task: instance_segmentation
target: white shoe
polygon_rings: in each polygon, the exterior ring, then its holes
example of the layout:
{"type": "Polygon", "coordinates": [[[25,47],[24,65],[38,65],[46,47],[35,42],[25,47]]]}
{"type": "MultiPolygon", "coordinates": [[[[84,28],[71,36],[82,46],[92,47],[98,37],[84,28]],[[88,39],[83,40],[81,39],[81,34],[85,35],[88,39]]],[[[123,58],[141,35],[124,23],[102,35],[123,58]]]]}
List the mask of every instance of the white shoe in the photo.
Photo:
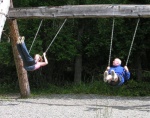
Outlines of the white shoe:
{"type": "Polygon", "coordinates": [[[21,42],[21,37],[19,36],[17,40],[17,44],[20,44],[21,42]]]}
{"type": "Polygon", "coordinates": [[[21,43],[20,40],[17,40],[17,44],[20,44],[21,43]]]}
{"type": "Polygon", "coordinates": [[[25,39],[25,37],[23,35],[21,38],[21,43],[23,43],[25,39]]]}
{"type": "Polygon", "coordinates": [[[114,70],[111,70],[112,81],[115,81],[118,77],[114,70]]]}
{"type": "Polygon", "coordinates": [[[108,71],[105,71],[104,74],[104,82],[107,82],[108,71]]]}

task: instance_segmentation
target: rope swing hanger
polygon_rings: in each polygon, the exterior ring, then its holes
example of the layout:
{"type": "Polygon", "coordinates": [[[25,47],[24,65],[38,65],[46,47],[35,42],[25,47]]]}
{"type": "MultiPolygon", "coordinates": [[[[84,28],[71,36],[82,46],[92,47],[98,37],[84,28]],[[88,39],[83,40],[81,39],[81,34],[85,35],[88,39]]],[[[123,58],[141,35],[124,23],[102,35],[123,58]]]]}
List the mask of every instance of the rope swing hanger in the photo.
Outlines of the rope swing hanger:
{"type": "Polygon", "coordinates": [[[129,58],[131,54],[131,52],[133,45],[136,34],[139,23],[140,19],[140,16],[137,21],[137,22],[133,36],[133,37],[130,48],[126,62],[125,66],[127,66],[129,59],[129,58]]]}
{"type": "Polygon", "coordinates": [[[110,66],[111,55],[112,49],[113,38],[114,30],[115,21],[114,10],[114,6],[112,7],[113,9],[113,17],[112,28],[111,37],[110,48],[109,55],[108,66],[110,66]]]}
{"type": "MultiPolygon", "coordinates": [[[[66,18],[60,27],[58,31],[51,42],[50,43],[48,47],[45,52],[46,53],[54,41],[61,30],[67,20],[66,18]]],[[[31,48],[32,48],[38,33],[43,22],[43,20],[41,20],[40,24],[36,33],[34,39],[30,48],[29,52],[30,54],[31,48]]]]}
{"type": "Polygon", "coordinates": [[[46,53],[54,41],[61,30],[67,20],[66,18],[60,27],[58,31],[51,42],[47,48],[45,52],[46,53]]]}
{"type": "MultiPolygon", "coordinates": [[[[132,40],[129,51],[128,55],[125,66],[127,66],[129,59],[129,58],[131,54],[131,52],[133,45],[136,34],[139,23],[140,19],[140,16],[137,21],[137,22],[133,36],[132,40]]],[[[110,48],[109,55],[108,66],[110,66],[111,54],[112,48],[113,38],[114,30],[115,18],[113,18],[112,28],[111,39],[110,48]]]]}
{"type": "Polygon", "coordinates": [[[36,38],[39,31],[43,22],[43,18],[40,23],[37,31],[34,38],[29,50],[29,54],[32,48],[36,38]]]}
{"type": "Polygon", "coordinates": [[[113,38],[114,30],[115,18],[113,17],[112,29],[111,36],[110,48],[109,55],[108,66],[110,66],[111,55],[112,49],[113,38]]]}

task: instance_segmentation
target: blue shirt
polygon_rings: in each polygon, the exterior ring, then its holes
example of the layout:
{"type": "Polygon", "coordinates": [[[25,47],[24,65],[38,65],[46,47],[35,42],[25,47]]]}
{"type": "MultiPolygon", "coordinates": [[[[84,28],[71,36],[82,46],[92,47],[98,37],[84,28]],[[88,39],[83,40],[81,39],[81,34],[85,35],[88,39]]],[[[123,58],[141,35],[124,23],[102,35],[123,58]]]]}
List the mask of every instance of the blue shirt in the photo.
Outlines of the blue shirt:
{"type": "Polygon", "coordinates": [[[117,75],[121,78],[119,84],[118,82],[118,86],[122,85],[124,82],[130,79],[130,72],[128,72],[120,65],[118,66],[114,66],[110,67],[109,71],[107,72],[110,74],[111,74],[111,70],[114,70],[117,75]]]}

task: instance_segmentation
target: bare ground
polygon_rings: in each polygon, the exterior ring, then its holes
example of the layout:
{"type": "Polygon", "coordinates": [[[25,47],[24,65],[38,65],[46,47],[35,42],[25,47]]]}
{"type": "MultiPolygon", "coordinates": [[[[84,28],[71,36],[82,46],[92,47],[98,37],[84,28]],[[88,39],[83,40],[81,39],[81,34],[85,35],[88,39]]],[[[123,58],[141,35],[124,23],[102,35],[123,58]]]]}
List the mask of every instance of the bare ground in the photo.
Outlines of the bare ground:
{"type": "Polygon", "coordinates": [[[52,95],[37,97],[25,99],[20,99],[16,96],[8,96],[5,98],[1,98],[0,101],[0,118],[150,118],[150,97],[114,97],[89,94],[80,94],[74,95],[76,94],[70,94],[60,95],[54,94],[56,95],[52,95]]]}

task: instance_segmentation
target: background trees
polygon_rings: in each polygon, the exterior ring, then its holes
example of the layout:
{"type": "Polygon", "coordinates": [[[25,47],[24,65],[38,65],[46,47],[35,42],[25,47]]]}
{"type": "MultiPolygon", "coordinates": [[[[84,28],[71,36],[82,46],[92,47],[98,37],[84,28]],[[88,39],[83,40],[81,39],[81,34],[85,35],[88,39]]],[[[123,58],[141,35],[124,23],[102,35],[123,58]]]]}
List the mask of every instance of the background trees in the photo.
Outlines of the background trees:
{"type": "MultiPolygon", "coordinates": [[[[68,19],[65,25],[59,34],[57,38],[53,44],[47,52],[47,56],[49,61],[49,65],[37,71],[28,73],[30,84],[32,87],[45,86],[49,83],[60,85],[74,82],[78,84],[82,82],[90,82],[98,79],[102,79],[101,75],[102,75],[105,68],[107,67],[108,61],[109,50],[111,33],[112,23],[112,19],[108,18],[104,19],[87,18],[85,19],[68,19]]],[[[141,19],[140,22],[129,62],[129,67],[132,73],[132,78],[136,80],[140,80],[144,81],[150,79],[150,71],[149,73],[150,64],[148,61],[150,58],[149,54],[150,50],[149,46],[150,44],[149,35],[150,27],[150,23],[149,19],[141,19]]],[[[112,58],[118,57],[122,59],[124,66],[128,54],[137,19],[117,18],[115,20],[114,41],[113,39],[112,58]]],[[[142,1],[136,0],[132,1],[128,0],[103,0],[103,1],[81,0],[76,1],[72,0],[55,0],[51,1],[43,0],[42,1],[36,0],[20,0],[22,1],[13,0],[15,7],[26,7],[49,6],[70,5],[81,4],[113,4],[146,4],[150,2],[147,0],[142,1]]],[[[11,46],[8,42],[9,40],[7,36],[3,35],[1,44],[0,45],[0,70],[1,75],[0,80],[1,83],[13,83],[17,86],[17,77],[14,64],[11,46]]],[[[63,21],[63,19],[44,19],[43,24],[38,35],[33,47],[31,51],[31,55],[38,53],[43,53],[53,38],[63,21]]],[[[18,24],[20,32],[20,35],[24,35],[26,38],[26,43],[29,50],[33,39],[38,27],[40,20],[38,19],[28,20],[18,20],[18,24]]],[[[9,35],[9,31],[6,24],[5,29],[5,33],[9,35]]]]}

